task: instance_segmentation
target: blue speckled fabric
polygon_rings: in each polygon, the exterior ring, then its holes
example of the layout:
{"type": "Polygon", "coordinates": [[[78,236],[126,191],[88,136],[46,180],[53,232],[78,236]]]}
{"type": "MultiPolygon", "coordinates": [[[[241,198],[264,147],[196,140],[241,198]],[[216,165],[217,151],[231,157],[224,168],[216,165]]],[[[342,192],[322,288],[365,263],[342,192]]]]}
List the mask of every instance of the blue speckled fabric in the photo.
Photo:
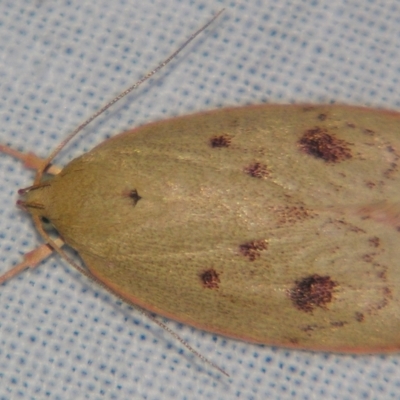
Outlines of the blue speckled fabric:
{"type": "MultiPolygon", "coordinates": [[[[241,0],[142,1],[136,0],[93,1],[87,0],[0,0],[0,142],[45,156],[74,128],[102,104],[156,65],[220,8],[226,7],[225,14],[177,59],[142,88],[101,117],[87,129],[84,137],[76,140],[63,151],[57,161],[62,165],[115,133],[150,121],[217,107],[266,102],[295,103],[327,103],[336,102],[399,109],[400,49],[400,1],[370,0],[241,0]]],[[[36,270],[27,272],[0,287],[0,399],[271,399],[400,399],[400,355],[355,356],[314,353],[258,346],[216,336],[168,321],[169,326],[191,345],[230,374],[229,380],[195,357],[161,329],[80,275],[54,255],[36,270]]],[[[0,270],[5,271],[41,242],[28,217],[15,207],[16,190],[31,184],[33,174],[9,156],[0,156],[0,270]]]]}

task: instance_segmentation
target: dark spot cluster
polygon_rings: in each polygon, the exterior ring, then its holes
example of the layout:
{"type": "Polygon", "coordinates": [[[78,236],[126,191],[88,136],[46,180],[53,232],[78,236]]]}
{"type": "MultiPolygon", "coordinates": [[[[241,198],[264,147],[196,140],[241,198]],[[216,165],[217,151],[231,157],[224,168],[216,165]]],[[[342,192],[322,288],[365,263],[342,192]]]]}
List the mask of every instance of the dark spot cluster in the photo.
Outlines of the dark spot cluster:
{"type": "Polygon", "coordinates": [[[371,308],[370,312],[377,311],[378,311],[384,308],[388,305],[390,300],[393,298],[391,290],[389,287],[383,287],[382,290],[382,299],[372,307],[371,308]]]}
{"type": "Polygon", "coordinates": [[[218,135],[220,136],[215,136],[210,139],[210,143],[211,147],[216,148],[229,147],[231,144],[231,137],[228,135],[218,135]]]}
{"type": "Polygon", "coordinates": [[[364,314],[360,312],[355,312],[355,320],[358,322],[363,322],[365,318],[364,314]]]}
{"type": "Polygon", "coordinates": [[[212,268],[211,268],[204,271],[200,274],[200,278],[204,287],[210,289],[218,289],[219,287],[220,281],[219,274],[212,268]]]}
{"type": "Polygon", "coordinates": [[[261,254],[261,251],[263,251],[267,250],[268,246],[268,242],[266,240],[262,239],[263,240],[257,240],[249,242],[246,243],[239,246],[240,253],[251,261],[253,261],[259,258],[261,254]]]}
{"type": "Polygon", "coordinates": [[[314,218],[314,214],[309,210],[303,206],[286,206],[277,210],[276,210],[278,217],[278,223],[281,224],[294,224],[294,223],[306,220],[310,218],[314,218]]]}
{"type": "Polygon", "coordinates": [[[393,295],[391,290],[389,287],[385,286],[380,289],[381,295],[377,301],[370,303],[366,309],[366,312],[370,315],[374,315],[376,314],[389,305],[389,302],[393,299],[393,295]]]}
{"type": "Polygon", "coordinates": [[[377,278],[383,281],[387,282],[388,280],[387,274],[388,272],[388,267],[385,266],[378,263],[374,263],[373,265],[375,270],[376,270],[376,274],[377,278]]]}
{"type": "Polygon", "coordinates": [[[373,262],[376,255],[376,253],[367,253],[365,254],[361,257],[364,262],[371,263],[373,262]]]}
{"type": "Polygon", "coordinates": [[[375,236],[370,238],[369,239],[368,241],[370,245],[371,246],[376,248],[380,246],[380,239],[378,237],[375,236]]]}
{"type": "MultiPolygon", "coordinates": [[[[254,162],[244,167],[243,171],[248,175],[252,177],[260,179],[264,179],[268,177],[270,173],[266,165],[260,162],[254,162]]],[[[218,135],[214,136],[209,139],[209,143],[212,148],[226,148],[231,147],[232,143],[232,137],[228,135],[224,134],[225,135],[218,135]]]]}
{"type": "Polygon", "coordinates": [[[398,162],[400,158],[400,157],[393,146],[389,145],[387,147],[386,145],[386,150],[390,155],[393,160],[393,161],[389,163],[389,168],[386,169],[383,174],[387,178],[392,179],[394,174],[398,173],[398,162]]]}
{"type": "Polygon", "coordinates": [[[344,321],[333,321],[332,323],[331,321],[331,326],[334,327],[335,327],[339,328],[344,326],[348,323],[344,321]]]}
{"type": "Polygon", "coordinates": [[[260,179],[264,179],[268,177],[269,176],[269,172],[268,171],[267,166],[259,162],[254,162],[256,163],[251,164],[244,169],[245,173],[251,176],[252,177],[260,179]]]}
{"type": "Polygon", "coordinates": [[[295,286],[289,290],[289,296],[295,306],[300,310],[306,312],[312,312],[317,307],[326,308],[326,305],[332,301],[334,288],[338,285],[328,276],[322,276],[315,274],[295,282],[295,286]]]}
{"type": "Polygon", "coordinates": [[[365,184],[369,189],[373,189],[376,185],[374,182],[370,181],[366,181],[365,184]]]}
{"type": "Polygon", "coordinates": [[[317,127],[306,131],[298,142],[301,150],[307,154],[313,155],[314,157],[319,158],[327,162],[339,162],[351,158],[351,152],[349,146],[350,144],[343,140],[339,139],[332,134],[331,134],[324,128],[317,127]]]}
{"type": "Polygon", "coordinates": [[[391,179],[393,175],[397,172],[398,168],[398,167],[397,163],[390,163],[389,167],[388,169],[384,171],[384,176],[387,178],[391,179]]]}
{"type": "Polygon", "coordinates": [[[389,145],[387,146],[386,147],[386,151],[390,153],[395,153],[395,148],[394,150],[393,146],[389,145]]]}

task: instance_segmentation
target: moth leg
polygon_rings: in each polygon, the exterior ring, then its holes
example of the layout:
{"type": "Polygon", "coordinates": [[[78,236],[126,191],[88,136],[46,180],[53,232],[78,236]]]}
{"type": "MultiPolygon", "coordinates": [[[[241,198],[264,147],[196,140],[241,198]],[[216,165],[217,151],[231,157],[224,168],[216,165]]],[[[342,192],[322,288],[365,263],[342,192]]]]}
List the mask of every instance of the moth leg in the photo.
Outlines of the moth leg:
{"type": "MultiPolygon", "coordinates": [[[[45,165],[47,165],[47,161],[38,157],[34,153],[28,152],[30,153],[23,153],[13,149],[7,146],[0,144],[0,152],[8,154],[22,161],[25,167],[31,169],[37,170],[41,169],[45,165]]],[[[46,173],[54,175],[58,174],[63,168],[50,164],[46,169],[46,173]]]]}
{"type": "MultiPolygon", "coordinates": [[[[43,244],[35,249],[29,252],[24,255],[24,260],[8,271],[0,276],[0,285],[20,273],[29,268],[33,269],[38,265],[45,259],[53,253],[52,247],[47,244],[43,244]]],[[[57,246],[61,247],[65,243],[60,239],[55,239],[54,242],[57,246]]]]}

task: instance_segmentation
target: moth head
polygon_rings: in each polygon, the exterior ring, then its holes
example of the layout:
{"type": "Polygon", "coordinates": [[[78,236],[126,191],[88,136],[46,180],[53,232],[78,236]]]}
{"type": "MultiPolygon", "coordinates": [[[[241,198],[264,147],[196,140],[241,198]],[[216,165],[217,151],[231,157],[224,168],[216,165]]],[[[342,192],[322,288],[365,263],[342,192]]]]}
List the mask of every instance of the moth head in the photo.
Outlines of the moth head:
{"type": "Polygon", "coordinates": [[[40,217],[38,218],[43,219],[50,220],[48,203],[49,203],[49,190],[51,186],[50,182],[46,182],[35,185],[19,190],[18,193],[22,198],[17,201],[17,205],[23,210],[29,212],[33,216],[40,217]]]}

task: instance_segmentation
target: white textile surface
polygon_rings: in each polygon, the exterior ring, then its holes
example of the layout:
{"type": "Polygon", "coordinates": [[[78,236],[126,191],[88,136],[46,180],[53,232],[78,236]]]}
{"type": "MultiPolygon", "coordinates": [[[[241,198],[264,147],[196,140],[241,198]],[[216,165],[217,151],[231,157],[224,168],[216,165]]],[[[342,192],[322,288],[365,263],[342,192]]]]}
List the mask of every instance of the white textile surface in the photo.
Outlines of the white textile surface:
{"type": "MultiPolygon", "coordinates": [[[[116,133],[147,122],[217,107],[262,103],[347,103],[400,110],[400,0],[148,0],[0,0],[0,143],[45,157],[78,124],[109,99],[155,66],[222,7],[226,8],[224,15],[155,78],[94,122],[86,132],[65,149],[56,162],[61,165],[116,133]]],[[[226,378],[194,356],[159,327],[82,276],[57,256],[53,256],[33,271],[28,271],[0,287],[0,399],[277,399],[400,399],[400,355],[353,356],[291,350],[254,345],[217,336],[169,321],[168,325],[197,350],[229,373],[231,378],[226,378]]],[[[33,174],[12,157],[0,155],[0,271],[4,272],[41,242],[28,216],[15,206],[17,189],[31,185],[33,174]]]]}

